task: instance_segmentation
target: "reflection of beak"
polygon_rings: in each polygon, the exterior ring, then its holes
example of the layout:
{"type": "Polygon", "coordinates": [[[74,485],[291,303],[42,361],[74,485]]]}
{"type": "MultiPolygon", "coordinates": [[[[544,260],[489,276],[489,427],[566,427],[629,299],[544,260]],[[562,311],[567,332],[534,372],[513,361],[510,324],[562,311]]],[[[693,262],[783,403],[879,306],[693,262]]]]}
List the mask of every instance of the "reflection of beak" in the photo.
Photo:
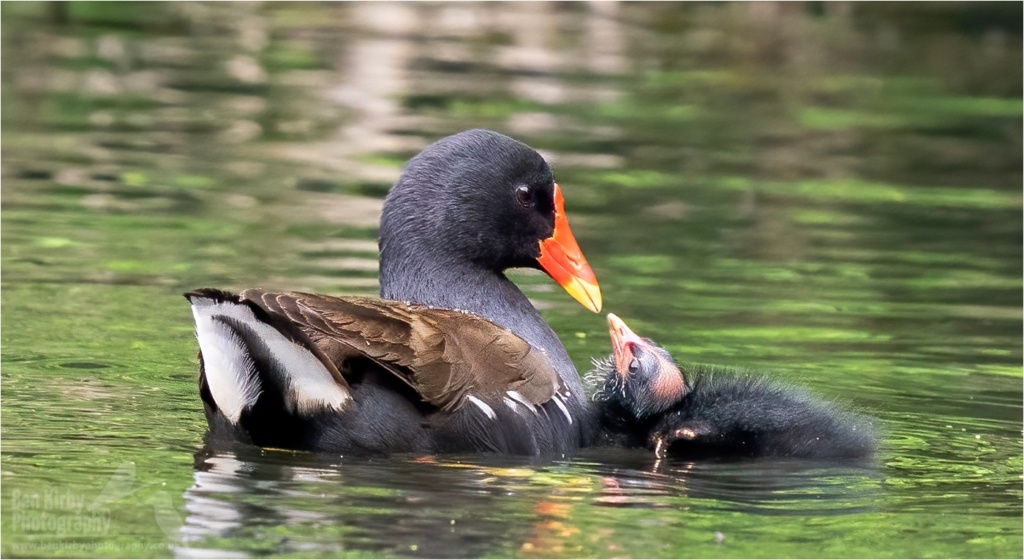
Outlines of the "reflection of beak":
{"type": "Polygon", "coordinates": [[[634,356],[633,346],[638,344],[643,345],[645,341],[627,327],[625,323],[614,314],[609,313],[607,317],[609,326],[609,330],[614,353],[614,359],[616,366],[616,370],[619,376],[624,378],[629,376],[628,367],[630,362],[634,356]]]}
{"type": "Polygon", "coordinates": [[[555,184],[554,192],[555,206],[555,218],[554,231],[550,237],[541,241],[538,262],[542,269],[546,272],[573,297],[587,308],[596,313],[602,309],[602,297],[595,275],[582,253],[572,233],[565,215],[563,199],[559,185],[555,184]]]}

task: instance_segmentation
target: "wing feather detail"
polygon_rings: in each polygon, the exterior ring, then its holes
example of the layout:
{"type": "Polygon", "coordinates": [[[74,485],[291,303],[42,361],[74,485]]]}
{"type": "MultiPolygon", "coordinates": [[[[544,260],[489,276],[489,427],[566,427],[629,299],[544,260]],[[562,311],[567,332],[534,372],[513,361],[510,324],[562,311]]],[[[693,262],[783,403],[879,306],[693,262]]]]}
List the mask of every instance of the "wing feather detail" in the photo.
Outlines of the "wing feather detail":
{"type": "Polygon", "coordinates": [[[561,386],[558,376],[544,353],[510,331],[476,315],[458,311],[369,298],[343,298],[301,293],[276,293],[246,289],[239,297],[255,303],[270,315],[285,318],[312,340],[321,351],[337,364],[351,357],[364,357],[377,363],[416,390],[425,401],[445,411],[453,411],[465,405],[469,397],[494,405],[500,405],[510,389],[521,396],[525,404],[540,405],[549,401],[561,386]]]}

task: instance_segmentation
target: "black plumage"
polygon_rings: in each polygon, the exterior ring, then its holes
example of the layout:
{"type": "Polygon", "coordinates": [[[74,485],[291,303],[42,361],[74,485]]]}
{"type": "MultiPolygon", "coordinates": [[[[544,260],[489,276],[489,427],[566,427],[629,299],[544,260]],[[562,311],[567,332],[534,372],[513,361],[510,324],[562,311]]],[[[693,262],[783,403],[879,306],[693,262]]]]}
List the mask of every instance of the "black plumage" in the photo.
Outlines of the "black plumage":
{"type": "Polygon", "coordinates": [[[411,160],[385,202],[381,225],[381,299],[331,297],[323,295],[246,290],[236,294],[210,288],[189,292],[200,348],[200,389],[212,437],[270,447],[366,454],[405,452],[489,451],[512,454],[566,454],[592,441],[596,435],[595,417],[579,377],[560,341],[522,292],[502,272],[511,267],[542,268],[583,304],[596,312],[601,306],[596,280],[567,225],[561,193],[546,162],[530,147],[492,131],[473,130],[442,139],[411,160]]]}
{"type": "Polygon", "coordinates": [[[670,455],[691,458],[722,457],[784,457],[826,459],[848,459],[869,457],[876,448],[875,421],[869,417],[848,411],[834,403],[816,397],[805,390],[773,379],[766,375],[712,366],[678,367],[667,351],[649,339],[638,337],[614,315],[608,315],[615,352],[606,359],[595,361],[595,369],[587,374],[607,441],[622,445],[652,449],[660,456],[670,455]]]}

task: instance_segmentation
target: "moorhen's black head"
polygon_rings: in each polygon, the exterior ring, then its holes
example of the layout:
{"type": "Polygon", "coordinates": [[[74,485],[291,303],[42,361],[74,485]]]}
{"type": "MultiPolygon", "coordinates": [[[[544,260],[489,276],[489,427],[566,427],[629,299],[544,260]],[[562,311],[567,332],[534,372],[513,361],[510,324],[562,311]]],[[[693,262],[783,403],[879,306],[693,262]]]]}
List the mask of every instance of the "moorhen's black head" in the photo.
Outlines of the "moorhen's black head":
{"type": "Polygon", "coordinates": [[[623,321],[613,314],[608,314],[608,321],[614,354],[603,360],[595,361],[596,370],[592,375],[596,375],[597,391],[594,400],[616,404],[626,410],[634,419],[642,420],[675,406],[688,392],[682,373],[667,350],[651,340],[637,335],[627,327],[623,321]]]}
{"type": "Polygon", "coordinates": [[[409,161],[400,179],[387,196],[381,220],[380,242],[382,286],[401,274],[399,268],[459,267],[466,266],[499,274],[507,268],[526,267],[543,269],[583,305],[596,312],[602,307],[601,296],[596,280],[569,227],[559,186],[555,183],[551,169],[541,156],[528,146],[504,135],[489,130],[470,130],[441,139],[409,161]]]}

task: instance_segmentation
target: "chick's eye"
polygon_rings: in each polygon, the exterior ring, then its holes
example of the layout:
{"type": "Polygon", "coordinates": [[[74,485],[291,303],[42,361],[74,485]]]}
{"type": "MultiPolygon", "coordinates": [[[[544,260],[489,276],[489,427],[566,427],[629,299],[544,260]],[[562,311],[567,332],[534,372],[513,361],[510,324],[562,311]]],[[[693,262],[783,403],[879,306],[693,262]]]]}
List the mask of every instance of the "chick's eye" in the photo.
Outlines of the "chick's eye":
{"type": "Polygon", "coordinates": [[[532,192],[528,186],[518,186],[515,192],[515,196],[518,203],[522,206],[527,207],[532,206],[533,202],[532,192]]]}
{"type": "Polygon", "coordinates": [[[637,359],[633,358],[630,362],[628,366],[628,372],[632,374],[636,373],[639,369],[639,363],[637,359]]]}

